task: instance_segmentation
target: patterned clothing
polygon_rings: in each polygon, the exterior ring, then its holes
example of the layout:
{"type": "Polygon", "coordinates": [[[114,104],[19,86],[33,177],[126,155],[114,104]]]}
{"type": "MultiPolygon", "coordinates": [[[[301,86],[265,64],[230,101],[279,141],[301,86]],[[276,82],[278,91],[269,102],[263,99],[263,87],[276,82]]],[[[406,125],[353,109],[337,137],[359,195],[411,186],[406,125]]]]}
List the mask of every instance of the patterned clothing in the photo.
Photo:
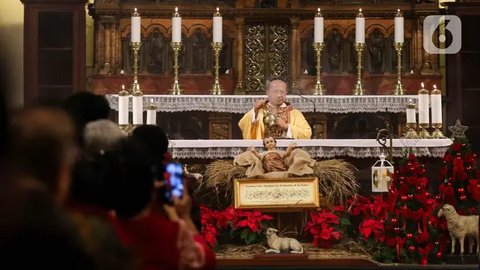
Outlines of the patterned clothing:
{"type": "MultiPolygon", "coordinates": [[[[242,132],[243,139],[262,139],[266,137],[265,133],[269,132],[275,134],[274,138],[283,138],[287,137],[283,130],[281,135],[279,135],[280,131],[268,131],[263,121],[264,116],[267,114],[267,110],[263,108],[259,109],[257,114],[252,107],[252,109],[244,115],[238,124],[242,132]]],[[[312,134],[311,128],[301,112],[287,104],[286,105],[284,110],[278,110],[279,116],[285,120],[290,127],[291,135],[290,137],[296,139],[309,139],[312,134]]]]}
{"type": "MultiPolygon", "coordinates": [[[[287,123],[289,123],[288,118],[288,112],[292,109],[291,106],[278,107],[274,106],[269,103],[267,103],[267,111],[271,114],[275,115],[276,118],[280,118],[284,120],[287,123]]],[[[282,129],[277,125],[274,125],[266,127],[265,132],[265,138],[270,136],[276,139],[281,138],[285,138],[286,136],[287,131],[282,129]]]]}

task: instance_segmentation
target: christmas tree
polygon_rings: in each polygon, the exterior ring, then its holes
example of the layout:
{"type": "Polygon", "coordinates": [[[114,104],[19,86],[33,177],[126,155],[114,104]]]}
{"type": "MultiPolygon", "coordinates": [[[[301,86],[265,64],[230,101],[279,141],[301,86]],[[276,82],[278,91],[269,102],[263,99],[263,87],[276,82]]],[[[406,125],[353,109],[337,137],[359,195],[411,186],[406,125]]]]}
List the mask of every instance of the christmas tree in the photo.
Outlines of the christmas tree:
{"type": "Polygon", "coordinates": [[[390,208],[385,219],[385,242],[388,247],[395,249],[397,262],[406,263],[420,263],[424,264],[439,261],[443,256],[443,251],[445,247],[445,241],[441,239],[440,228],[440,224],[435,214],[436,202],[428,190],[429,182],[425,174],[425,169],[423,165],[419,163],[414,154],[409,154],[408,158],[401,161],[392,176],[392,184],[389,189],[389,193],[387,204],[390,208]]]}
{"type": "Polygon", "coordinates": [[[476,168],[476,162],[477,156],[472,151],[467,139],[463,133],[469,128],[461,125],[458,119],[456,125],[449,127],[453,134],[452,136],[453,142],[449,149],[444,156],[443,161],[444,165],[440,173],[440,177],[439,194],[436,198],[439,203],[444,204],[449,204],[455,207],[456,211],[460,214],[465,215],[470,215],[477,214],[477,208],[480,202],[480,180],[479,182],[480,173],[476,168]]]}

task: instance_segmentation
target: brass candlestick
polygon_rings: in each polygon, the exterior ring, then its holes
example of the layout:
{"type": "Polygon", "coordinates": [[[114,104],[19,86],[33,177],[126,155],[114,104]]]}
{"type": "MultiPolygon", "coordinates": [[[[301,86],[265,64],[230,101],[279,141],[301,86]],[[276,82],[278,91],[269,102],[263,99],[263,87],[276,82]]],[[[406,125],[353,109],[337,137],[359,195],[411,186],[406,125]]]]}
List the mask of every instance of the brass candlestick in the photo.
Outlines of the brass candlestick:
{"type": "Polygon", "coordinates": [[[435,139],[440,139],[445,138],[444,134],[442,133],[440,129],[442,128],[442,123],[432,123],[432,128],[433,126],[434,130],[432,133],[431,137],[435,139]]]}
{"type": "Polygon", "coordinates": [[[415,130],[417,127],[416,123],[406,123],[406,127],[408,128],[407,132],[405,134],[405,138],[410,139],[418,139],[419,137],[419,136],[415,130]]]}
{"type": "Polygon", "coordinates": [[[357,67],[357,81],[354,90],[354,95],[363,95],[364,93],[364,91],[362,83],[362,57],[363,51],[365,47],[365,43],[356,43],[355,46],[355,48],[357,52],[357,60],[358,64],[357,67]]]}
{"type": "Polygon", "coordinates": [[[174,55],[174,63],[173,67],[174,71],[174,82],[171,89],[170,90],[170,94],[175,95],[180,95],[183,93],[183,89],[179,83],[178,74],[179,67],[178,58],[182,43],[180,42],[172,42],[171,45],[174,55]]]}
{"type": "Polygon", "coordinates": [[[395,48],[397,55],[397,82],[395,86],[394,93],[394,95],[404,95],[404,88],[401,81],[401,73],[402,69],[401,58],[403,46],[403,43],[395,43],[395,48]]]}
{"type": "Polygon", "coordinates": [[[126,136],[130,136],[135,128],[136,128],[136,126],[130,123],[122,125],[119,125],[119,127],[126,136]]]}
{"type": "Polygon", "coordinates": [[[426,129],[429,127],[428,123],[421,123],[419,124],[420,128],[421,128],[419,133],[418,134],[420,138],[424,139],[428,139],[432,138],[430,134],[426,129]]]}
{"type": "Polygon", "coordinates": [[[220,67],[219,62],[219,57],[221,49],[223,44],[220,42],[214,42],[213,41],[212,46],[215,56],[215,63],[214,67],[215,73],[215,78],[214,83],[211,90],[211,94],[214,95],[222,95],[223,90],[221,88],[219,81],[219,71],[220,67]]]}
{"type": "Polygon", "coordinates": [[[316,82],[315,86],[314,91],[313,90],[314,95],[324,95],[326,90],[323,87],[321,81],[321,54],[323,50],[324,46],[324,42],[315,42],[314,44],[313,42],[313,47],[316,53],[316,62],[317,60],[316,69],[316,82]]]}
{"type": "Polygon", "coordinates": [[[138,67],[139,67],[138,63],[139,61],[138,56],[141,45],[141,42],[131,42],[130,44],[132,49],[134,58],[133,65],[133,76],[134,76],[132,85],[131,86],[131,94],[136,96],[143,95],[140,86],[138,82],[138,67]]]}

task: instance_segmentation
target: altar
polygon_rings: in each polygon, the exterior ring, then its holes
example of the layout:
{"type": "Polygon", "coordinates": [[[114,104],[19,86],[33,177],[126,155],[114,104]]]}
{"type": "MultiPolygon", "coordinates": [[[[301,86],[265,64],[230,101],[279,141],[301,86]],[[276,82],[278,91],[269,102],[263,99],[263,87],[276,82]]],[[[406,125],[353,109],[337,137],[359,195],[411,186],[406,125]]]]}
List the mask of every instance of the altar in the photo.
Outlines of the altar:
{"type": "MultiPolygon", "coordinates": [[[[314,158],[334,158],[349,157],[358,159],[365,158],[378,158],[381,153],[386,153],[375,139],[303,139],[299,140],[283,139],[279,139],[276,146],[280,149],[285,149],[290,142],[295,141],[299,147],[305,150],[314,158]]],[[[171,140],[169,144],[169,148],[174,158],[179,159],[204,159],[208,160],[223,159],[232,159],[239,154],[243,152],[250,146],[261,148],[263,147],[261,140],[171,140]]],[[[444,139],[392,139],[392,145],[393,149],[392,154],[396,158],[405,156],[406,151],[410,151],[420,157],[442,158],[445,153],[452,142],[449,138],[444,139]]]]}
{"type": "MultiPolygon", "coordinates": [[[[374,139],[376,135],[376,129],[383,128],[385,121],[391,122],[395,137],[401,137],[405,128],[405,113],[408,102],[417,103],[417,95],[405,95],[401,96],[385,95],[366,95],[362,96],[342,95],[296,95],[292,94],[287,96],[287,101],[303,113],[313,130],[312,138],[319,139],[347,139],[358,137],[360,126],[365,128],[362,138],[374,139]]],[[[237,124],[243,114],[251,109],[256,100],[265,99],[265,95],[143,95],[144,112],[149,108],[154,107],[157,113],[156,124],[162,127],[167,133],[171,139],[241,139],[241,133],[237,124]]],[[[118,109],[118,95],[110,94],[105,95],[116,117],[118,109]]],[[[129,110],[132,111],[131,104],[129,110]]]]}

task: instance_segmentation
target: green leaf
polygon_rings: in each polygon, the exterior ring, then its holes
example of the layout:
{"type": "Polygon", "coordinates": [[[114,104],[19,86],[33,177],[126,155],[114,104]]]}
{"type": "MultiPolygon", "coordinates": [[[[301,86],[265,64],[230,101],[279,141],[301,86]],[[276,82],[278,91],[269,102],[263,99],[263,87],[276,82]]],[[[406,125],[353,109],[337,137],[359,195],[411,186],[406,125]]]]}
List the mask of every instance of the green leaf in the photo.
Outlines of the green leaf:
{"type": "Polygon", "coordinates": [[[246,228],[242,230],[240,236],[240,238],[246,240],[249,233],[250,232],[248,228],[246,228]]]}
{"type": "Polygon", "coordinates": [[[343,226],[350,226],[351,224],[350,220],[344,217],[340,218],[340,224],[343,226]]]}
{"type": "Polygon", "coordinates": [[[246,240],[246,244],[250,244],[254,242],[256,238],[256,234],[252,232],[249,232],[246,240]]]}

